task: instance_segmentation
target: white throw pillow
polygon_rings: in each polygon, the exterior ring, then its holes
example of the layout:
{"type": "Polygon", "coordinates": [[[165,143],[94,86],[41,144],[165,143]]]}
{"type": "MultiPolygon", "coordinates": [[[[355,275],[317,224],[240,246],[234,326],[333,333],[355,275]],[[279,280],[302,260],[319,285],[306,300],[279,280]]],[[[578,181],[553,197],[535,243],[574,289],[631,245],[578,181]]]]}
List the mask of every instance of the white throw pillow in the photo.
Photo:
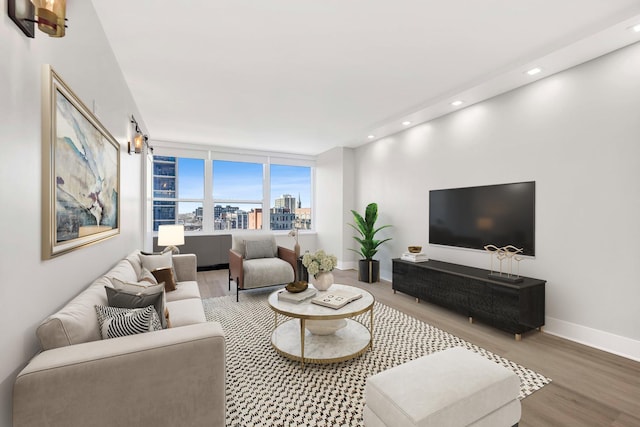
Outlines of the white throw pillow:
{"type": "Polygon", "coordinates": [[[177,277],[174,270],[173,265],[172,252],[165,252],[167,253],[156,255],[148,255],[140,254],[141,263],[144,268],[152,272],[159,269],[166,268],[170,268],[172,272],[173,279],[177,284],[177,277]]]}

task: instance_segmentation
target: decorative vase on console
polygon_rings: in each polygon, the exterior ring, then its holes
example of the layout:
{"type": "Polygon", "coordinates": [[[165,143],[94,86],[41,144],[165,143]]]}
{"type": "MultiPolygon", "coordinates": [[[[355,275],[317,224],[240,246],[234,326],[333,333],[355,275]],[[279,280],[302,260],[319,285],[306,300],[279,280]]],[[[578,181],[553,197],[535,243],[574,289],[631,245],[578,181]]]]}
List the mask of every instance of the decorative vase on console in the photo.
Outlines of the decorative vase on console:
{"type": "Polygon", "coordinates": [[[337,264],[337,258],[333,255],[326,254],[322,249],[314,253],[305,252],[302,259],[302,263],[306,267],[310,277],[315,278],[312,282],[315,288],[320,291],[325,291],[329,289],[333,283],[333,275],[331,272],[337,264]]]}

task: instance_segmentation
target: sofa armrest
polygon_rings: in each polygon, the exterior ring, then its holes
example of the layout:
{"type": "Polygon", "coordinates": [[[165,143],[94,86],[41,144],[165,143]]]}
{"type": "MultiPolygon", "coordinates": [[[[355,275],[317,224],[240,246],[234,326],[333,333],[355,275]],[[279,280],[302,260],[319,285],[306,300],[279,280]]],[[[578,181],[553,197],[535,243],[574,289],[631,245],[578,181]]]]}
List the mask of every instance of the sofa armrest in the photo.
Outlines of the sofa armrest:
{"type": "Polygon", "coordinates": [[[243,278],[244,274],[243,265],[243,258],[241,254],[235,250],[231,249],[229,252],[229,268],[230,280],[233,280],[237,282],[236,284],[239,288],[243,288],[243,278]]]}
{"type": "Polygon", "coordinates": [[[178,254],[173,256],[173,262],[174,268],[177,278],[178,282],[185,281],[197,281],[197,258],[195,254],[178,254]]]}
{"type": "Polygon", "coordinates": [[[225,426],[225,340],[221,325],[213,321],[137,335],[85,343],[48,350],[36,355],[16,378],[13,391],[13,426],[100,426],[135,425],[171,426],[181,425],[200,426],[225,426]]]}
{"type": "Polygon", "coordinates": [[[292,266],[294,273],[294,280],[298,277],[297,266],[297,261],[295,251],[278,245],[277,250],[278,258],[280,258],[287,262],[292,266]]]}

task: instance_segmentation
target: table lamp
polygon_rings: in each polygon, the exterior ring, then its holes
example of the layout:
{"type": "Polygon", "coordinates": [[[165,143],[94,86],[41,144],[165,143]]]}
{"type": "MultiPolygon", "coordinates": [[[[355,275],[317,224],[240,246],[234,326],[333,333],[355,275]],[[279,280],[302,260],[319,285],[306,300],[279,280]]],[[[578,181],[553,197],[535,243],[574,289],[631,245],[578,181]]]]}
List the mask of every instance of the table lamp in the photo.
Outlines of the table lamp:
{"type": "Polygon", "coordinates": [[[180,252],[176,245],[184,245],[184,225],[160,225],[158,229],[158,240],[157,242],[158,246],[166,246],[162,253],[170,251],[174,254],[179,254],[180,252]]]}

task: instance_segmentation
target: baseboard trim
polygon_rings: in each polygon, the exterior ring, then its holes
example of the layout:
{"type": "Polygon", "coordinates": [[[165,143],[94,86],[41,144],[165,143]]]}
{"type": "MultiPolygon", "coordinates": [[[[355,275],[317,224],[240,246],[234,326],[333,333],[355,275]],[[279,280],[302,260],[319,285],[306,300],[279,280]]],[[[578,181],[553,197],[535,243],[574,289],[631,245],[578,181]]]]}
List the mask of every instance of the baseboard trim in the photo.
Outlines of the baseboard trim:
{"type": "Polygon", "coordinates": [[[356,261],[338,261],[337,266],[336,268],[340,270],[357,270],[358,266],[356,261]]]}
{"type": "Polygon", "coordinates": [[[554,318],[546,317],[545,320],[544,332],[556,336],[614,354],[636,361],[640,361],[640,341],[584,326],[554,318]]]}

